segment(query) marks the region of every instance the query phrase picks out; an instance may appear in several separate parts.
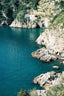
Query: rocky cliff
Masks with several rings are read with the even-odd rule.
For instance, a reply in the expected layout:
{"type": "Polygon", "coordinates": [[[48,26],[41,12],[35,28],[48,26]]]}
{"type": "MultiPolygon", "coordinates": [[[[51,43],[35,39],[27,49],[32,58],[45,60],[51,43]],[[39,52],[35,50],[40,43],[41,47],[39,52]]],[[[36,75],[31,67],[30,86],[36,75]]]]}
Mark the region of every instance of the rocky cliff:
{"type": "Polygon", "coordinates": [[[38,58],[43,61],[48,62],[46,61],[51,61],[64,58],[64,29],[57,29],[59,30],[51,29],[52,30],[46,29],[45,32],[44,32],[41,34],[40,35],[37,40],[36,39],[37,44],[44,45],[47,47],[45,48],[38,49],[37,51],[36,51],[32,53],[32,56],[38,58]]]}
{"type": "Polygon", "coordinates": [[[11,24],[11,25],[8,26],[12,27],[25,28],[41,28],[39,24],[38,26],[38,24],[33,22],[31,24],[30,22],[26,23],[19,22],[16,18],[11,24]]]}
{"type": "MultiPolygon", "coordinates": [[[[61,87],[61,83],[64,86],[64,81],[63,78],[64,78],[64,71],[62,73],[55,73],[54,71],[48,72],[44,74],[41,74],[38,76],[34,78],[33,82],[36,84],[39,84],[40,86],[43,87],[45,90],[37,90],[35,91],[37,93],[37,96],[49,96],[47,95],[47,91],[50,90],[51,88],[55,86],[55,87],[58,86],[60,84],[61,87]]],[[[53,94],[53,96],[54,96],[54,92],[52,94],[53,94]]],[[[58,89],[56,91],[58,91],[58,89]]],[[[51,94],[50,96],[52,96],[51,94]]],[[[62,94],[61,96],[63,96],[62,94]]],[[[56,94],[55,95],[56,96],[56,94]]],[[[60,89],[59,89],[60,90],[60,89]]],[[[53,90],[52,91],[53,91],[53,90]]],[[[35,96],[35,95],[34,96],[35,96]]]]}
{"type": "MultiPolygon", "coordinates": [[[[62,6],[64,5],[62,4],[64,4],[62,0],[55,0],[57,1],[56,3],[56,5],[58,1],[59,5],[60,6],[55,7],[57,8],[57,7],[59,8],[58,11],[54,8],[58,13],[55,13],[55,15],[53,11],[54,16],[53,14],[52,19],[52,21],[49,17],[50,21],[50,24],[47,29],[44,29],[46,30],[42,33],[40,35],[37,39],[36,41],[38,43],[36,44],[43,45],[41,46],[45,45],[45,49],[44,47],[40,49],[36,50],[38,51],[32,52],[32,56],[45,62],[49,62],[54,61],[60,59],[63,61],[64,64],[64,7],[61,8],[60,5],[62,6]],[[60,1],[61,3],[61,4],[59,3],[60,1]]],[[[55,96],[53,95],[57,96],[56,95],[53,91],[53,90],[51,91],[52,95],[49,93],[49,95],[48,95],[47,90],[49,90],[55,86],[54,88],[56,87],[55,85],[59,86],[59,83],[61,86],[60,81],[62,84],[62,77],[64,77],[64,72],[60,73],[50,72],[46,72],[48,73],[42,74],[40,75],[35,78],[34,78],[33,82],[36,84],[38,84],[46,90],[42,91],[38,91],[36,92],[42,96],[55,96]]],[[[58,91],[57,90],[61,90],[57,88],[59,87],[57,87],[56,91],[56,92],[60,92],[58,91]]],[[[55,67],[60,68],[57,66],[53,66],[53,68],[57,68],[55,67]]],[[[47,2],[45,2],[46,5],[46,3],[50,4],[47,2]]],[[[63,83],[62,85],[64,86],[63,83]]],[[[50,0],[52,1],[54,0],[50,0]]],[[[61,96],[63,96],[62,94],[61,96]]],[[[64,83],[64,80],[63,81],[64,83]]]]}
{"type": "MultiPolygon", "coordinates": [[[[31,13],[31,10],[37,10],[37,8],[38,2],[41,0],[27,0],[29,1],[23,0],[25,1],[21,0],[0,0],[0,26],[9,26],[10,24],[10,27],[20,27],[25,28],[23,27],[27,28],[28,25],[27,20],[25,17],[25,14],[29,14],[30,11],[31,13]]],[[[35,24],[35,22],[32,26],[32,28],[35,27],[36,29],[35,24]]],[[[31,25],[29,24],[30,29],[31,27],[31,25]]]]}
{"type": "Polygon", "coordinates": [[[6,25],[10,25],[10,27],[14,27],[29,28],[37,28],[41,27],[39,28],[45,27],[49,27],[47,26],[51,23],[50,22],[56,14],[57,14],[62,10],[60,9],[59,11],[60,1],[62,0],[56,0],[58,1],[52,0],[45,0],[47,1],[43,0],[31,0],[31,3],[30,0],[26,1],[27,0],[21,1],[23,0],[17,0],[11,1],[13,0],[7,0],[9,1],[3,0],[3,1],[1,0],[0,3],[0,13],[4,12],[2,13],[4,14],[0,14],[0,25],[2,26],[6,25]],[[25,18],[25,15],[28,14],[30,15],[30,18],[32,17],[31,16],[35,16],[35,20],[34,18],[28,20],[28,19],[25,18]]]}
{"type": "Polygon", "coordinates": [[[59,59],[63,59],[64,61],[64,9],[62,8],[60,12],[59,10],[59,13],[54,16],[53,17],[52,21],[50,21],[50,24],[46,30],[42,33],[40,35],[36,41],[38,43],[36,44],[45,45],[46,48],[44,49],[45,48],[41,48],[39,51],[39,49],[31,54],[33,55],[31,56],[38,58],[43,61],[47,62],[59,59]]]}

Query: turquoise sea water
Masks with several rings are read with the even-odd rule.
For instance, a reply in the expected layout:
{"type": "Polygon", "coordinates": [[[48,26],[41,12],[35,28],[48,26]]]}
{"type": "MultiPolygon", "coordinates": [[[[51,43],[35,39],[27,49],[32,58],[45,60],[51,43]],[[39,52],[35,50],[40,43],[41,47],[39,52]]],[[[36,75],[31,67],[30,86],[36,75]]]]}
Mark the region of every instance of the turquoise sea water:
{"type": "MultiPolygon", "coordinates": [[[[32,57],[31,55],[31,51],[32,52],[42,47],[42,46],[37,45],[35,41],[39,35],[42,31],[44,29],[26,29],[14,28],[4,27],[0,27],[0,96],[17,96],[17,92],[19,92],[21,88],[22,88],[28,91],[31,89],[33,89],[35,87],[38,89],[40,89],[40,87],[36,85],[35,86],[32,82],[34,77],[35,77],[41,74],[42,73],[44,73],[50,71],[54,70],[52,68],[53,63],[54,64],[58,64],[58,61],[51,63],[52,64],[41,62],[41,61],[37,59],[32,57]]],[[[60,69],[59,71],[61,71],[60,69]]]]}

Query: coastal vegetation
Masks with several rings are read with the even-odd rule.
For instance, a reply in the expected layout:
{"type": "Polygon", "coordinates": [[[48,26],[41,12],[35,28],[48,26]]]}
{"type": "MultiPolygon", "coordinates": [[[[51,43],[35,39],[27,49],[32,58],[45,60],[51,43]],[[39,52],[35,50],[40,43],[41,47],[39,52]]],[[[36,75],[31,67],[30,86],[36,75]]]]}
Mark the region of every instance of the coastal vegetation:
{"type": "Polygon", "coordinates": [[[0,0],[0,22],[5,19],[6,19],[7,21],[8,17],[11,22],[17,17],[18,19],[20,16],[20,21],[21,23],[23,19],[24,21],[24,16],[27,12],[27,10],[33,9],[37,9],[37,7],[39,0],[0,0]],[[20,13],[22,14],[19,14],[20,13]],[[5,14],[5,15],[4,16],[4,14],[5,14]]]}
{"type": "Polygon", "coordinates": [[[63,82],[61,82],[57,85],[53,87],[48,90],[46,96],[64,96],[64,77],[62,81],[63,82]]]}
{"type": "Polygon", "coordinates": [[[36,93],[36,88],[32,88],[34,89],[30,90],[29,94],[31,95],[29,96],[38,96],[37,91],[36,93]]]}
{"type": "Polygon", "coordinates": [[[19,91],[17,96],[30,96],[28,92],[25,90],[21,89],[20,92],[19,91]]]}
{"type": "Polygon", "coordinates": [[[26,90],[22,89],[21,88],[20,92],[18,92],[17,96],[38,96],[37,91],[36,93],[36,88],[33,88],[33,89],[29,91],[29,94],[26,90]]]}
{"type": "Polygon", "coordinates": [[[19,91],[17,96],[60,96],[64,96],[64,78],[62,77],[61,76],[62,80],[62,82],[61,80],[59,84],[52,87],[47,90],[46,95],[44,95],[42,92],[42,95],[38,95],[38,90],[37,92],[35,88],[28,93],[26,90],[21,89],[20,92],[19,91]]]}
{"type": "Polygon", "coordinates": [[[59,27],[62,29],[64,28],[64,11],[63,9],[60,13],[55,16],[51,22],[51,23],[48,28],[52,29],[51,28],[53,27],[54,29],[58,29],[56,28],[59,27]]]}
{"type": "Polygon", "coordinates": [[[55,26],[60,22],[58,22],[59,20],[57,20],[61,17],[62,21],[60,20],[61,23],[62,22],[64,21],[63,18],[64,11],[63,13],[64,9],[64,1],[62,0],[55,0],[57,1],[53,0],[45,0],[47,1],[43,0],[27,0],[29,1],[23,0],[25,1],[19,0],[12,0],[14,1],[10,0],[0,0],[0,24],[3,25],[11,25],[12,23],[12,27],[15,27],[16,24],[23,28],[28,26],[28,28],[31,28],[32,25],[34,25],[33,29],[34,28],[44,27],[48,27],[48,25],[50,25],[49,28],[50,30],[50,26],[54,26],[55,24],[55,26]],[[20,25],[17,23],[20,22],[20,25]],[[22,26],[23,24],[24,26],[24,27],[22,26]],[[54,22],[56,21],[57,23],[54,22]],[[15,23],[15,25],[13,24],[15,23]],[[58,17],[59,15],[59,18],[58,17]],[[14,20],[14,23],[13,22],[14,20]]]}

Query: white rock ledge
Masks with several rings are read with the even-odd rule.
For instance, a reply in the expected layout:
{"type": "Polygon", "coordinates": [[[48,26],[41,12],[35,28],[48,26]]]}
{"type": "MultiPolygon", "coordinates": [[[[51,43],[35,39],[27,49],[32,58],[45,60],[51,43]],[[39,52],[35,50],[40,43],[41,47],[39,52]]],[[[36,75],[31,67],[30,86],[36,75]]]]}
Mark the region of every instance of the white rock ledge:
{"type": "Polygon", "coordinates": [[[57,85],[61,82],[59,81],[62,81],[62,78],[60,77],[64,77],[64,71],[61,73],[56,73],[53,71],[49,72],[46,72],[48,73],[42,74],[40,75],[35,78],[34,78],[33,82],[35,83],[33,84],[39,84],[40,86],[41,87],[45,89],[45,90],[49,90],[50,87],[57,85]]]}
{"type": "Polygon", "coordinates": [[[32,52],[31,56],[32,54],[32,58],[33,57],[40,59],[41,61],[48,62],[54,61],[58,59],[58,57],[55,57],[57,56],[50,54],[53,53],[53,50],[50,50],[45,48],[41,48],[41,49],[36,50],[38,51],[32,52]]]}

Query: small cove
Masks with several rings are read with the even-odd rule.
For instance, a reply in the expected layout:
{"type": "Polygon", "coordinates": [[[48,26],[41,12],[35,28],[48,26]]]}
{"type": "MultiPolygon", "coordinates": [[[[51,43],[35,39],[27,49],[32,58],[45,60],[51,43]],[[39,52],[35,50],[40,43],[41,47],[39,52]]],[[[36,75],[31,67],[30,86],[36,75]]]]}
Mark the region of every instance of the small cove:
{"type": "MultiPolygon", "coordinates": [[[[32,57],[31,55],[31,51],[32,52],[42,47],[42,46],[37,45],[35,41],[41,32],[42,33],[43,28],[42,30],[42,28],[38,29],[28,29],[14,28],[4,27],[0,27],[0,96],[17,96],[17,92],[19,92],[21,88],[22,88],[28,91],[34,88],[35,86],[38,90],[39,89],[41,88],[37,85],[34,85],[32,82],[34,78],[35,77],[41,74],[41,73],[45,73],[53,70],[52,65],[55,65],[59,63],[59,61],[53,62],[49,64],[50,63],[41,62],[41,61],[37,59],[32,57]]],[[[64,70],[63,66],[61,66],[62,70],[61,69],[56,72],[62,72],[60,71],[64,70]]]]}

